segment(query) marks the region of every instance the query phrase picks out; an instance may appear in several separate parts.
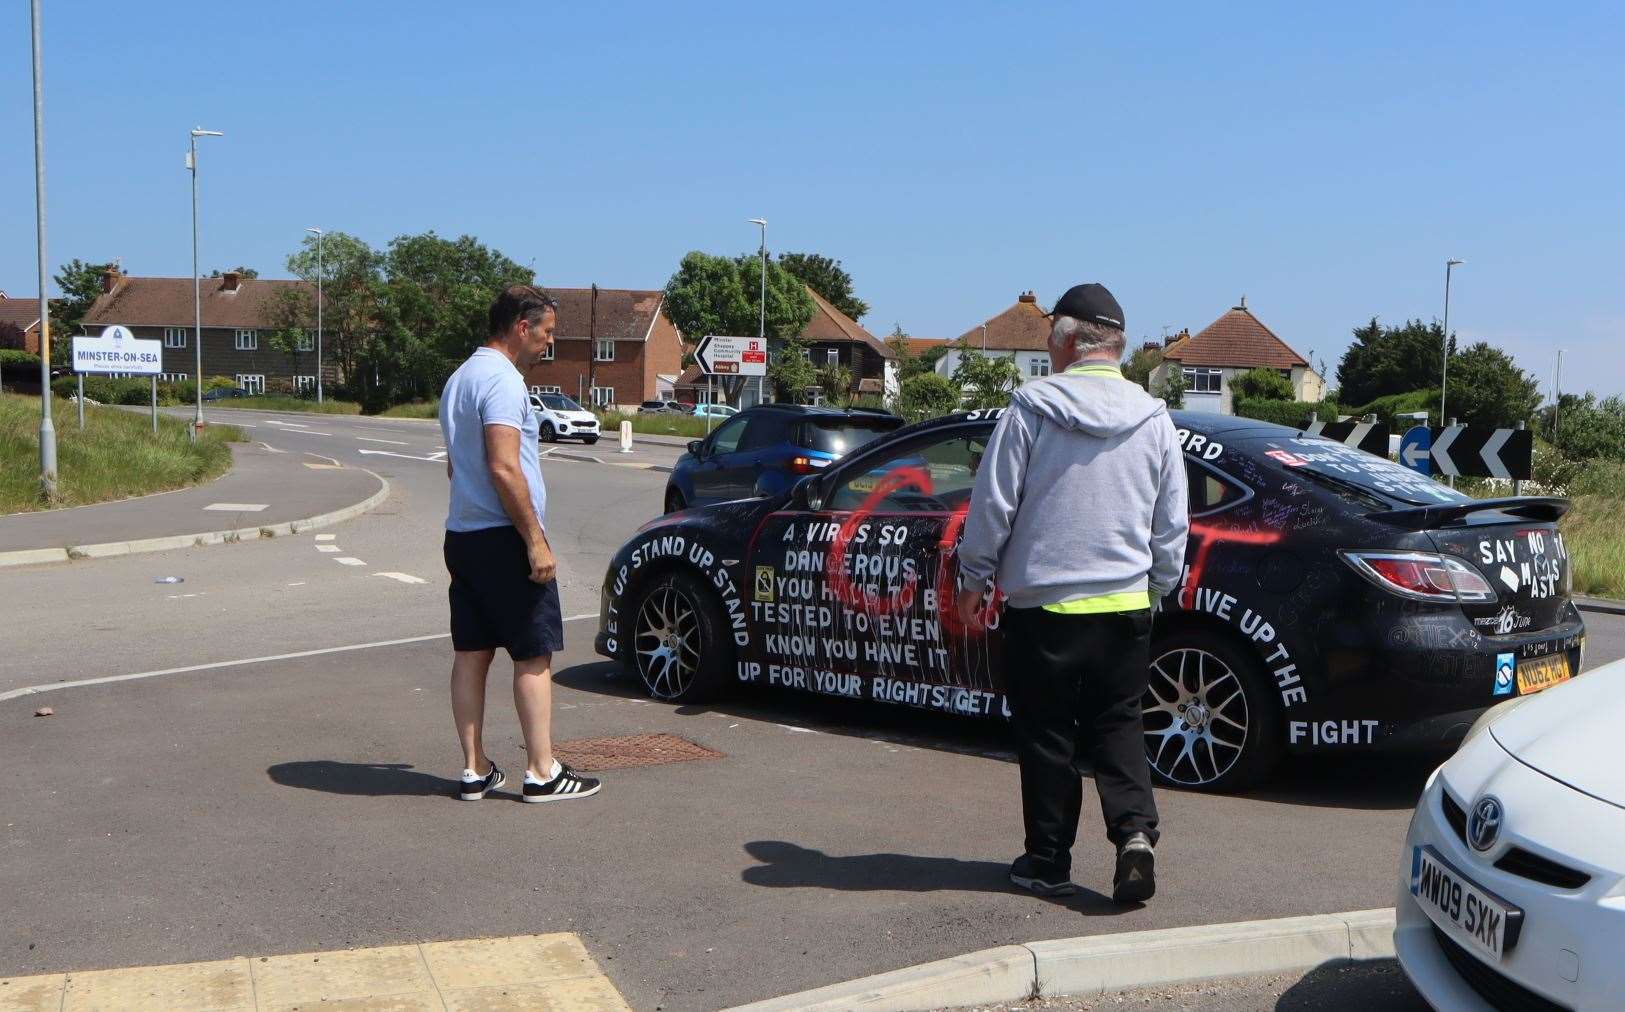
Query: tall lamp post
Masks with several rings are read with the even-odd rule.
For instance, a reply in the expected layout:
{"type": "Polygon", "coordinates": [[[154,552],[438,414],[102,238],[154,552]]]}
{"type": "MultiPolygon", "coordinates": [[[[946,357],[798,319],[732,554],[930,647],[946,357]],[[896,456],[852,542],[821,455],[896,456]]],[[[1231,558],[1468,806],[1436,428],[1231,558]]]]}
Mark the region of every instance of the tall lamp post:
{"type": "Polygon", "coordinates": [[[1441,378],[1441,394],[1440,421],[1441,425],[1447,424],[1446,405],[1446,390],[1450,336],[1448,325],[1451,272],[1455,266],[1460,265],[1465,261],[1452,258],[1447,260],[1447,264],[1444,306],[1442,363],[1441,378]]]}
{"type": "Polygon", "coordinates": [[[317,298],[316,302],[318,331],[316,343],[317,363],[316,381],[317,401],[319,405],[323,402],[322,352],[323,330],[322,322],[323,302],[322,229],[311,227],[304,230],[316,236],[318,260],[317,281],[317,298]]]}
{"type": "Polygon", "coordinates": [[[193,431],[193,439],[200,438],[203,426],[202,403],[204,384],[202,365],[201,332],[201,305],[198,260],[197,169],[197,138],[205,136],[224,136],[221,132],[195,128],[190,131],[190,146],[187,161],[187,167],[191,176],[192,220],[192,251],[194,286],[194,312],[195,316],[194,337],[195,361],[195,413],[193,431]]]}
{"type": "MultiPolygon", "coordinates": [[[[759,226],[761,231],[760,249],[761,267],[759,338],[763,339],[765,346],[765,297],[766,263],[765,237],[768,223],[766,219],[758,218],[751,218],[748,222],[759,226]]],[[[765,402],[764,385],[764,377],[758,377],[758,403],[765,402]]]]}
{"type": "Polygon", "coordinates": [[[41,17],[40,0],[31,0],[32,69],[36,206],[36,225],[40,335],[41,420],[38,432],[41,489],[48,500],[55,497],[57,489],[57,465],[56,442],[51,403],[50,368],[50,327],[47,280],[45,181],[44,170],[41,17]]]}

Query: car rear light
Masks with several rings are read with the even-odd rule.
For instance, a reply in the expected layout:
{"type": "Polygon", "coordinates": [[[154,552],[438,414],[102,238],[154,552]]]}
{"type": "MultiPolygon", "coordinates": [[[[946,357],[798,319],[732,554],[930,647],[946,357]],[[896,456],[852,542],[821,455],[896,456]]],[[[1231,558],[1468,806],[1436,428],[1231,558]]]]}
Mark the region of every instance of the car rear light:
{"type": "Polygon", "coordinates": [[[1498,600],[1494,588],[1478,571],[1456,559],[1431,553],[1406,552],[1341,551],[1341,557],[1365,577],[1384,589],[1410,599],[1447,603],[1484,603],[1498,600]]]}
{"type": "Polygon", "coordinates": [[[827,459],[802,456],[796,456],[790,460],[790,469],[793,474],[807,474],[814,473],[827,467],[830,463],[827,459]]]}

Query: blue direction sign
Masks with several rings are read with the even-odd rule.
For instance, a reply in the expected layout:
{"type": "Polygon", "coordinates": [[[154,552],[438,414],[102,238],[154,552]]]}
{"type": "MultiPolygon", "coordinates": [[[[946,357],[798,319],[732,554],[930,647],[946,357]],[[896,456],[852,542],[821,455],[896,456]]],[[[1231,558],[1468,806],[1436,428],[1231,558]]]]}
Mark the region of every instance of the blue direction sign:
{"type": "Polygon", "coordinates": [[[1405,466],[1414,470],[1423,475],[1431,475],[1432,471],[1431,450],[1432,446],[1432,431],[1427,425],[1417,425],[1406,431],[1401,440],[1399,451],[1399,460],[1405,466]]]}

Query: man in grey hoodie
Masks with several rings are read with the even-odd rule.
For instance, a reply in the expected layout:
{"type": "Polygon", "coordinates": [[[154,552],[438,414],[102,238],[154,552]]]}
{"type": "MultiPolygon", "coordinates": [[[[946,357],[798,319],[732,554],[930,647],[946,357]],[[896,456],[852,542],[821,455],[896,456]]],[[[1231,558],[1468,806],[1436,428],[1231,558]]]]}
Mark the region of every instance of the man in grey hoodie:
{"type": "Polygon", "coordinates": [[[1154,855],[1158,821],[1143,740],[1141,698],[1147,687],[1153,607],[1180,582],[1188,526],[1186,476],[1176,432],[1163,402],[1123,378],[1118,365],[1125,347],[1123,312],[1106,288],[1090,283],[1069,289],[1051,312],[1051,376],[1022,385],[996,427],[977,476],[959,551],[959,614],[973,628],[978,622],[990,578],[1007,599],[1002,621],[1006,687],[1018,743],[1026,837],[1025,853],[1012,864],[1011,881],[1042,895],[1071,894],[1070,867],[1082,801],[1079,762],[1092,764],[1109,840],[1118,848],[1113,895],[1120,902],[1144,901],[1154,895],[1154,855]]]}

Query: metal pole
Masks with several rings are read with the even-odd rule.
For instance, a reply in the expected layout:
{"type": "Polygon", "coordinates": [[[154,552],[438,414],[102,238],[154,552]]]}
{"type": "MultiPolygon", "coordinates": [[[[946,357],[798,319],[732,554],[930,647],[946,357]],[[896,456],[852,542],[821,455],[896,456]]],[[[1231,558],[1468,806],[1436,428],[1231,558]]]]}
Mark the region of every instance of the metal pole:
{"type": "Polygon", "coordinates": [[[1458,265],[1464,261],[1452,258],[1447,260],[1443,326],[1443,343],[1442,354],[1440,415],[1441,421],[1445,418],[1446,402],[1446,394],[1450,340],[1448,322],[1451,272],[1454,266],[1458,265]]]}
{"type": "Polygon", "coordinates": [[[197,134],[195,130],[190,134],[189,167],[191,179],[192,231],[192,259],[194,287],[195,412],[192,439],[200,438],[203,425],[202,400],[204,385],[201,350],[201,308],[198,260],[197,169],[196,142],[197,134]]]}
{"type": "Polygon", "coordinates": [[[38,433],[40,461],[40,486],[48,501],[57,495],[57,448],[52,412],[52,393],[50,385],[50,325],[47,280],[45,178],[44,167],[41,20],[40,0],[31,0],[32,64],[36,209],[36,228],[40,330],[41,419],[38,433]]]}
{"type": "Polygon", "coordinates": [[[157,389],[158,377],[155,375],[151,377],[151,415],[152,431],[155,436],[158,432],[159,423],[158,420],[158,396],[157,389]]]}
{"type": "Polygon", "coordinates": [[[1558,433],[1561,390],[1561,369],[1563,354],[1563,349],[1557,350],[1556,366],[1554,377],[1554,393],[1552,438],[1555,442],[1558,433]]]}
{"type": "MultiPolygon", "coordinates": [[[[1455,489],[1455,476],[1450,474],[1447,478],[1447,483],[1450,488],[1455,489]]],[[[1458,421],[1456,418],[1453,417],[1448,420],[1448,427],[1453,428],[1457,427],[1458,421]]]]}
{"type": "Polygon", "coordinates": [[[84,416],[84,378],[81,372],[77,377],[77,405],[78,427],[81,432],[84,430],[85,421],[84,416]]]}
{"type": "MultiPolygon", "coordinates": [[[[1513,480],[1513,493],[1514,497],[1522,495],[1523,478],[1513,480]]],[[[1517,430],[1522,431],[1527,427],[1525,421],[1519,421],[1516,426],[1517,430]]]]}
{"type": "MultiPolygon", "coordinates": [[[[761,227],[761,242],[760,246],[761,274],[759,329],[759,338],[765,343],[765,301],[766,259],[765,238],[767,226],[764,218],[761,227]]],[[[758,404],[765,402],[764,377],[758,375],[758,404]]]]}
{"type": "Polygon", "coordinates": [[[317,368],[316,379],[317,401],[320,406],[324,400],[322,366],[323,322],[323,271],[322,254],[323,232],[317,231],[317,238],[318,247],[317,310],[318,333],[317,338],[317,368]]]}

